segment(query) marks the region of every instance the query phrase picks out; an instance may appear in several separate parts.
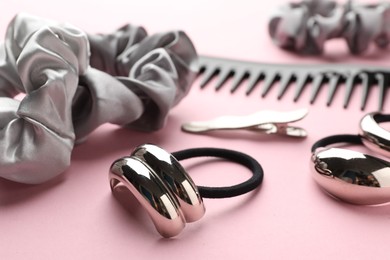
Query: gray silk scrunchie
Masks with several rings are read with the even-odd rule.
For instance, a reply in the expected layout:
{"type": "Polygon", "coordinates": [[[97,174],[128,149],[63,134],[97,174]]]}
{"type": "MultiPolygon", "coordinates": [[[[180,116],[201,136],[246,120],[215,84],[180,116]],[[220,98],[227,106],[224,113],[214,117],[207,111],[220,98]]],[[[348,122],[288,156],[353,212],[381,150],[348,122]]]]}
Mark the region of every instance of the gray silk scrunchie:
{"type": "Polygon", "coordinates": [[[323,53],[326,41],[337,38],[345,40],[351,53],[356,54],[360,54],[366,51],[370,44],[374,43],[378,48],[386,49],[390,42],[390,29],[389,25],[390,17],[390,4],[387,2],[381,2],[374,4],[359,4],[349,0],[344,4],[340,4],[336,1],[326,0],[304,0],[299,2],[293,2],[283,5],[276,10],[270,18],[268,26],[270,36],[275,44],[282,48],[304,54],[319,54],[323,53]]]}
{"type": "Polygon", "coordinates": [[[184,32],[171,32],[147,36],[144,29],[128,25],[109,35],[88,35],[81,30],[68,24],[62,24],[19,13],[10,23],[7,29],[5,41],[0,47],[0,177],[21,183],[34,184],[45,182],[63,172],[70,165],[70,157],[74,144],[83,140],[96,128],[106,122],[144,131],[152,131],[163,127],[169,110],[179,102],[188,92],[197,72],[197,56],[194,46],[184,32]],[[21,100],[13,99],[19,93],[25,93],[21,100]]]}

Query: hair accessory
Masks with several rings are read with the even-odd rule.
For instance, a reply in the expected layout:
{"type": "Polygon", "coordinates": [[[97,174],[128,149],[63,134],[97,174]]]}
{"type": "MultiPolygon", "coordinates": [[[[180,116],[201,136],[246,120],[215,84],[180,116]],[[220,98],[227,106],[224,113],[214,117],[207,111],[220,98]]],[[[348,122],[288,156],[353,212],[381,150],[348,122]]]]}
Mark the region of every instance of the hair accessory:
{"type": "Polygon", "coordinates": [[[202,198],[227,198],[241,195],[253,190],[261,184],[263,177],[263,171],[259,163],[253,158],[246,154],[231,150],[215,148],[198,148],[183,150],[170,154],[158,146],[150,144],[144,144],[135,148],[131,155],[118,159],[111,165],[109,173],[109,179],[112,192],[114,193],[118,187],[124,186],[128,189],[146,210],[150,216],[158,232],[164,237],[172,237],[178,235],[184,227],[186,222],[192,222],[198,220],[204,215],[205,211],[202,198]],[[196,186],[190,177],[178,161],[190,158],[210,156],[223,158],[243,165],[252,171],[253,176],[243,183],[228,187],[210,187],[196,186]]]}
{"type": "Polygon", "coordinates": [[[22,183],[35,184],[44,182],[63,172],[69,166],[71,153],[75,143],[80,143],[96,128],[105,123],[111,123],[142,131],[153,131],[163,127],[170,110],[186,96],[197,72],[197,55],[193,45],[184,32],[176,31],[148,36],[144,28],[127,25],[110,34],[88,35],[81,30],[70,25],[42,19],[22,13],[16,16],[10,23],[7,29],[5,42],[0,47],[0,177],[22,183]],[[24,95],[21,101],[13,98],[20,93],[24,95]]]}
{"type": "Polygon", "coordinates": [[[278,99],[282,99],[286,91],[290,86],[295,88],[294,101],[298,100],[306,86],[310,83],[311,91],[310,103],[314,103],[321,88],[326,86],[328,89],[327,107],[331,105],[337,90],[341,88],[344,92],[344,102],[343,106],[347,108],[354,89],[358,87],[362,89],[361,93],[361,109],[364,110],[370,93],[370,88],[378,88],[378,110],[382,110],[387,96],[387,90],[390,85],[390,71],[388,68],[363,65],[339,64],[304,65],[300,64],[274,64],[236,60],[204,56],[200,56],[200,87],[204,88],[208,86],[212,79],[216,78],[214,85],[216,92],[226,86],[231,78],[230,92],[234,93],[239,88],[245,85],[246,89],[246,95],[252,94],[256,87],[262,86],[261,96],[265,97],[273,86],[277,86],[279,89],[277,96],[278,99]]]}
{"type": "Polygon", "coordinates": [[[202,133],[217,130],[233,130],[242,129],[267,134],[275,134],[296,137],[307,137],[307,132],[302,128],[289,125],[290,123],[298,121],[305,117],[308,113],[307,109],[300,109],[295,111],[283,112],[268,110],[260,111],[250,115],[242,116],[222,116],[209,121],[193,122],[186,123],[182,125],[182,130],[191,133],[202,133]]]}
{"type": "Polygon", "coordinates": [[[282,48],[302,53],[311,54],[318,54],[323,52],[325,42],[330,39],[339,38],[345,39],[352,54],[359,54],[367,50],[370,43],[374,43],[380,48],[386,48],[390,40],[390,30],[388,27],[390,11],[390,4],[386,2],[375,4],[369,4],[365,5],[357,4],[350,0],[344,5],[338,5],[336,1],[314,0],[308,0],[296,3],[290,3],[281,7],[274,13],[270,19],[268,29],[271,37],[276,45],[282,48]]]}
{"type": "Polygon", "coordinates": [[[384,160],[373,156],[346,149],[331,147],[326,147],[338,143],[342,143],[359,145],[363,144],[367,147],[384,155],[389,156],[390,133],[379,126],[378,123],[390,121],[390,115],[385,115],[377,113],[370,113],[363,117],[360,123],[360,135],[335,135],[324,138],[316,142],[312,147],[312,174],[317,183],[327,192],[335,197],[350,203],[359,204],[380,204],[390,202],[390,162],[384,160]]]}
{"type": "Polygon", "coordinates": [[[390,115],[383,114],[376,112],[367,114],[363,117],[360,123],[360,135],[362,139],[363,144],[370,149],[378,153],[390,158],[390,132],[379,125],[379,123],[390,122],[390,115]]]}

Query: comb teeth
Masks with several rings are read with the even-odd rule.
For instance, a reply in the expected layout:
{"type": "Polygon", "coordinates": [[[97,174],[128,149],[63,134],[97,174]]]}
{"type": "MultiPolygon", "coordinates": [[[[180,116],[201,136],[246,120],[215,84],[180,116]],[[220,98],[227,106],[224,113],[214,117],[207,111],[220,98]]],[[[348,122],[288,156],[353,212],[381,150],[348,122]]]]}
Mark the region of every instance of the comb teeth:
{"type": "Polygon", "coordinates": [[[243,81],[246,80],[246,94],[250,95],[261,80],[262,84],[261,96],[264,98],[277,81],[279,83],[279,89],[277,97],[280,100],[294,81],[295,90],[294,101],[297,101],[301,95],[306,85],[311,84],[311,90],[310,103],[314,103],[322,86],[327,82],[328,90],[327,106],[331,105],[337,89],[343,84],[345,85],[345,93],[343,105],[347,109],[354,90],[356,86],[361,85],[362,89],[362,94],[360,108],[364,111],[371,88],[375,86],[379,88],[378,110],[383,110],[387,90],[390,84],[390,70],[382,67],[370,67],[362,65],[338,64],[311,65],[283,64],[274,64],[250,62],[204,56],[200,56],[200,74],[202,77],[200,83],[201,88],[207,87],[212,79],[216,78],[215,89],[218,90],[224,86],[230,78],[232,79],[230,89],[232,93],[242,86],[243,81]]]}

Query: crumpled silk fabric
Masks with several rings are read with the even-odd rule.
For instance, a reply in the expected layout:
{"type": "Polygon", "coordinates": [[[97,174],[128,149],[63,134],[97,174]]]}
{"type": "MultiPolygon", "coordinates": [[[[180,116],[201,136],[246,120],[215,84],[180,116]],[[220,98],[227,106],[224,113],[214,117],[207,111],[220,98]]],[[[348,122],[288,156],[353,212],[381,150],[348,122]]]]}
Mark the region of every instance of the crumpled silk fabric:
{"type": "Polygon", "coordinates": [[[319,1],[308,1],[292,2],[281,6],[271,15],[268,26],[270,36],[275,44],[282,48],[304,54],[321,54],[324,50],[326,41],[337,38],[344,39],[351,53],[356,54],[361,54],[367,50],[371,44],[375,44],[379,48],[383,49],[387,48],[390,42],[390,29],[389,25],[390,17],[390,3],[386,2],[378,2],[375,4],[364,4],[348,2],[341,4],[336,1],[323,0],[319,1]]]}
{"type": "Polygon", "coordinates": [[[59,23],[24,14],[18,14],[9,24],[4,42],[0,48],[0,177],[21,183],[36,184],[44,182],[60,174],[69,166],[71,153],[75,143],[82,142],[94,129],[105,123],[111,123],[142,131],[153,131],[163,127],[170,109],[183,99],[188,92],[197,72],[197,56],[194,46],[184,32],[176,31],[148,36],[144,28],[127,25],[110,34],[89,35],[72,25],[59,23]],[[13,98],[20,93],[24,93],[21,100],[13,98]]]}

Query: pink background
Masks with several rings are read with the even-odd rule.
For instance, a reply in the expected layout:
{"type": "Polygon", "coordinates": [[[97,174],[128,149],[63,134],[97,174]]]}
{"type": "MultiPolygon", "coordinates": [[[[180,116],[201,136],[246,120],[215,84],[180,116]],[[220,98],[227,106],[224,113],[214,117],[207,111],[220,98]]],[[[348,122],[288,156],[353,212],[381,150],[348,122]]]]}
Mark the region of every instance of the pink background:
{"type": "MultiPolygon", "coordinates": [[[[75,148],[71,166],[61,177],[43,185],[29,186],[0,180],[0,259],[151,259],[155,256],[159,259],[344,259],[389,259],[390,223],[390,206],[368,207],[351,205],[334,200],[323,193],[312,180],[309,169],[310,149],[313,142],[327,135],[342,133],[357,133],[359,119],[365,113],[376,109],[377,91],[374,87],[366,111],[359,111],[361,89],[356,88],[348,109],[342,108],[343,88],[339,90],[331,107],[325,107],[327,90],[323,88],[315,105],[309,105],[310,87],[306,88],[298,103],[293,102],[294,87],[290,87],[282,101],[276,98],[278,87],[274,87],[265,99],[259,98],[260,86],[250,97],[244,96],[244,86],[232,96],[226,88],[217,93],[210,86],[202,91],[196,82],[189,95],[171,113],[166,127],[161,131],[145,134],[105,125],[94,132],[85,143],[75,148]],[[207,210],[204,218],[187,226],[181,235],[173,239],[162,239],[154,229],[148,216],[136,205],[129,209],[123,207],[111,194],[107,176],[108,168],[114,159],[129,154],[134,146],[146,142],[155,143],[170,151],[193,147],[213,146],[239,150],[254,156],[263,166],[266,175],[260,190],[237,198],[218,200],[204,199],[207,210]],[[208,135],[191,135],[180,131],[180,125],[186,121],[210,119],[222,115],[243,115],[264,109],[286,111],[304,107],[309,109],[308,117],[296,124],[310,132],[308,138],[300,140],[242,132],[230,132],[208,135]]],[[[354,57],[349,54],[344,42],[332,41],[326,45],[327,53],[324,57],[304,58],[282,51],[273,45],[267,34],[267,18],[277,5],[287,1],[190,1],[125,1],[121,0],[99,1],[27,1],[10,1],[1,7],[0,32],[3,36],[9,20],[17,13],[22,11],[47,18],[69,22],[91,33],[109,32],[126,23],[142,25],[151,33],[181,28],[192,38],[199,53],[204,54],[266,62],[287,63],[312,63],[335,62],[387,65],[390,53],[373,50],[362,56],[354,57]]],[[[198,185],[230,185],[244,180],[250,176],[246,169],[230,163],[213,160],[189,160],[184,164],[198,185]]],[[[389,112],[390,100],[385,105],[385,112],[389,112]]]]}

